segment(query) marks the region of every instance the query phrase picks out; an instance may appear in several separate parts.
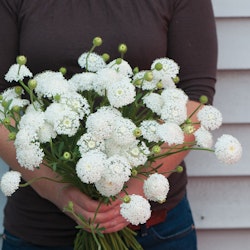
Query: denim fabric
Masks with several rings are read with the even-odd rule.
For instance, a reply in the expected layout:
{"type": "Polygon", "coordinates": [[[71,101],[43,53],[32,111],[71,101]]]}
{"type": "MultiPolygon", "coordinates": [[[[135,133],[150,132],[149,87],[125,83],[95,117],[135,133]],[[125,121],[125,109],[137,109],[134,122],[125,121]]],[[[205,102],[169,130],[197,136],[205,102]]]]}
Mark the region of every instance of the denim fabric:
{"type": "Polygon", "coordinates": [[[197,244],[196,233],[194,225],[193,219],[188,200],[187,200],[186,195],[179,204],[172,210],[168,213],[165,222],[161,223],[157,225],[144,230],[138,231],[137,239],[142,246],[144,250],[197,250],[197,244]]]}
{"type": "MultiPolygon", "coordinates": [[[[196,234],[193,220],[188,201],[185,196],[180,203],[172,210],[167,214],[166,221],[150,228],[146,230],[138,231],[137,239],[142,245],[144,250],[197,250],[196,243],[196,234]]],[[[2,250],[73,250],[73,247],[46,247],[33,245],[22,240],[12,235],[5,231],[3,239],[3,245],[2,250]]]]}

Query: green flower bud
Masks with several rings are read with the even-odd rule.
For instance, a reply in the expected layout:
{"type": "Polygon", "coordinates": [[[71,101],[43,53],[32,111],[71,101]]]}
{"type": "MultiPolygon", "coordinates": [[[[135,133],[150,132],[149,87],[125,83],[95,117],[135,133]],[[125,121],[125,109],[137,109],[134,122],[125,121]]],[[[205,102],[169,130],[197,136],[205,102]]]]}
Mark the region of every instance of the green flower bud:
{"type": "Polygon", "coordinates": [[[73,211],[73,208],[74,206],[72,201],[69,201],[68,205],[68,209],[71,211],[73,211]]]}
{"type": "Polygon", "coordinates": [[[157,154],[161,152],[161,147],[159,145],[155,145],[154,147],[153,145],[152,152],[155,154],[157,154]]]}
{"type": "Polygon", "coordinates": [[[12,107],[12,110],[17,113],[19,113],[21,108],[18,106],[16,105],[12,107]]]}
{"type": "Polygon", "coordinates": [[[180,79],[177,75],[174,79],[173,77],[173,80],[175,84],[179,83],[180,79]]]}
{"type": "Polygon", "coordinates": [[[177,166],[176,169],[177,174],[178,173],[182,173],[183,171],[183,167],[181,166],[177,166]]]}
{"type": "Polygon", "coordinates": [[[187,134],[192,134],[195,130],[194,126],[191,124],[185,124],[183,127],[183,132],[187,134]]]}
{"type": "Polygon", "coordinates": [[[144,79],[147,81],[152,81],[153,77],[153,73],[151,71],[147,71],[144,75],[144,79]]]}
{"type": "Polygon", "coordinates": [[[96,46],[101,46],[102,44],[102,38],[100,37],[95,37],[93,40],[93,45],[96,46]]]}
{"type": "Polygon", "coordinates": [[[32,90],[34,90],[35,89],[37,85],[37,81],[34,79],[30,79],[28,82],[28,87],[32,90]]]}
{"type": "Polygon", "coordinates": [[[163,67],[161,63],[159,62],[155,64],[155,69],[158,71],[160,71],[163,67]]]}
{"type": "Polygon", "coordinates": [[[136,66],[133,70],[133,73],[136,74],[139,72],[139,68],[137,67],[136,66]]]}
{"type": "Polygon", "coordinates": [[[116,64],[118,64],[118,65],[122,63],[122,58],[117,58],[116,60],[116,64]]]}
{"type": "Polygon", "coordinates": [[[8,139],[11,140],[15,140],[16,138],[16,133],[15,132],[11,132],[10,134],[9,132],[8,139]]]}
{"type": "Polygon", "coordinates": [[[123,202],[125,203],[129,203],[131,200],[130,196],[129,195],[125,195],[123,198],[123,202]]]}
{"type": "Polygon", "coordinates": [[[15,86],[15,88],[14,89],[16,94],[20,96],[22,94],[23,90],[21,86],[15,86]]]}
{"type": "Polygon", "coordinates": [[[3,99],[3,96],[1,94],[0,96],[0,101],[4,100],[3,99]]]}
{"type": "Polygon", "coordinates": [[[120,44],[118,47],[118,51],[122,54],[125,54],[127,52],[127,48],[126,44],[122,44],[124,43],[120,44]]]}
{"type": "Polygon", "coordinates": [[[60,73],[61,71],[62,75],[65,75],[67,73],[67,69],[65,67],[61,67],[59,70],[60,73]]]}
{"type": "Polygon", "coordinates": [[[131,171],[131,175],[134,177],[137,176],[138,172],[137,169],[133,168],[131,171]]]}
{"type": "Polygon", "coordinates": [[[9,104],[6,100],[2,100],[1,105],[3,106],[1,107],[7,108],[9,104]]]}
{"type": "Polygon", "coordinates": [[[134,81],[134,85],[139,87],[142,86],[143,81],[141,79],[137,79],[134,81]]]}
{"type": "Polygon", "coordinates": [[[158,89],[162,89],[163,88],[163,84],[161,80],[156,84],[156,86],[158,89]]]}
{"type": "Polygon", "coordinates": [[[106,62],[110,60],[110,55],[106,53],[105,52],[102,56],[103,60],[106,62]]]}
{"type": "Polygon", "coordinates": [[[59,102],[61,98],[62,97],[58,94],[57,93],[54,97],[54,100],[57,102],[59,102]]]}
{"type": "Polygon", "coordinates": [[[4,118],[3,123],[5,126],[9,126],[10,124],[10,119],[11,118],[8,117],[4,118]]]}
{"type": "Polygon", "coordinates": [[[136,128],[133,132],[134,136],[138,138],[139,137],[142,135],[141,129],[140,128],[136,128]]]}
{"type": "Polygon", "coordinates": [[[65,160],[69,160],[71,157],[71,156],[70,152],[64,152],[63,157],[65,160]]]}
{"type": "Polygon", "coordinates": [[[25,65],[27,62],[27,58],[25,56],[21,55],[19,55],[16,59],[17,64],[21,65],[25,65]]]}
{"type": "Polygon", "coordinates": [[[208,101],[208,97],[204,95],[202,95],[199,100],[201,104],[206,104],[208,101]]]}

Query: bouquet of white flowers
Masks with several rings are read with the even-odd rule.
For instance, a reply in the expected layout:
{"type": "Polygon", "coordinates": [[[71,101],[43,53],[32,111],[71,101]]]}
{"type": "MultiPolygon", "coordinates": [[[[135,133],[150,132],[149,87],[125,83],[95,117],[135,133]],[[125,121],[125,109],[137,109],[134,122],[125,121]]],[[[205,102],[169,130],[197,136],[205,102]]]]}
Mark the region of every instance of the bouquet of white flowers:
{"type": "MultiPolygon", "coordinates": [[[[180,89],[176,87],[178,80],[179,67],[176,62],[168,58],[160,58],[152,62],[151,69],[142,71],[137,68],[132,69],[130,65],[123,57],[127,49],[125,44],[118,45],[121,57],[108,63],[108,54],[99,55],[94,52],[95,47],[100,46],[102,42],[102,38],[96,37],[93,41],[93,46],[90,50],[80,56],[78,62],[84,72],[73,75],[69,80],[64,77],[66,69],[62,67],[58,72],[48,71],[42,72],[34,76],[27,67],[25,55],[17,57],[17,63],[11,66],[5,77],[6,81],[19,83],[19,85],[8,89],[0,95],[0,121],[9,131],[9,139],[14,141],[17,159],[21,166],[31,171],[43,164],[59,174],[61,181],[75,186],[90,197],[108,205],[122,192],[126,193],[126,184],[130,178],[141,178],[144,183],[144,197],[134,194],[128,194],[124,196],[120,211],[123,217],[134,225],[143,224],[151,217],[150,201],[161,202],[166,200],[169,189],[168,180],[160,170],[161,165],[155,167],[155,160],[180,152],[190,150],[207,150],[215,153],[219,160],[229,164],[236,162],[241,157],[242,149],[237,139],[230,135],[222,135],[213,146],[212,130],[219,128],[222,123],[221,113],[214,107],[206,104],[207,98],[202,95],[200,106],[194,110],[191,116],[187,115],[186,105],[188,100],[187,95],[180,89]],[[194,142],[185,143],[184,138],[185,134],[194,134],[194,142]],[[199,122],[199,127],[191,122],[191,118],[196,112],[199,122]],[[167,144],[167,149],[161,150],[167,144]]],[[[135,233],[127,227],[117,233],[103,234],[103,228],[94,226],[94,219],[84,218],[74,212],[74,205],[71,201],[65,210],[76,216],[81,223],[78,227],[80,230],[75,242],[75,249],[110,249],[114,250],[133,249],[142,249],[134,237],[135,233]]],[[[0,186],[5,195],[11,195],[20,185],[21,174],[16,171],[10,171],[3,175],[0,186]]],[[[183,170],[179,165],[174,172],[183,170]]]]}

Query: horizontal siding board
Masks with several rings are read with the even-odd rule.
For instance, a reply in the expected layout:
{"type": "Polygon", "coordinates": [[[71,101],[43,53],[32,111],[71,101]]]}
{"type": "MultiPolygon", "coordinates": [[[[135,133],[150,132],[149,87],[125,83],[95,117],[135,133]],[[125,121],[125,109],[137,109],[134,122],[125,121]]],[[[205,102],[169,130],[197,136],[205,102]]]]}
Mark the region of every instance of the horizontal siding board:
{"type": "Polygon", "coordinates": [[[234,125],[235,124],[229,125],[224,125],[219,129],[213,133],[214,139],[214,143],[217,138],[223,134],[230,134],[237,138],[240,142],[242,146],[243,150],[242,159],[241,157],[240,161],[232,165],[227,165],[219,162],[214,153],[209,152],[205,151],[191,151],[186,159],[188,176],[192,177],[215,176],[250,176],[250,169],[249,165],[250,161],[250,156],[249,152],[250,146],[250,124],[234,125]]]}
{"type": "Polygon", "coordinates": [[[250,177],[210,177],[198,178],[194,177],[189,179],[188,188],[188,195],[192,209],[196,226],[199,229],[250,229],[250,218],[249,214],[250,208],[250,197],[249,193],[250,187],[250,177]]]}
{"type": "Polygon", "coordinates": [[[239,229],[239,230],[197,230],[198,248],[200,250],[249,250],[250,248],[250,229],[248,230],[244,230],[239,229]]]}
{"type": "Polygon", "coordinates": [[[216,17],[250,17],[250,1],[248,0],[212,0],[214,11],[216,17]]]}
{"type": "Polygon", "coordinates": [[[242,18],[234,19],[224,18],[222,19],[217,19],[216,22],[218,38],[218,47],[219,51],[218,60],[218,69],[250,69],[250,26],[250,18],[242,18]]]}
{"type": "Polygon", "coordinates": [[[249,113],[250,101],[249,95],[250,91],[250,70],[233,70],[231,71],[218,71],[217,77],[216,92],[214,102],[214,106],[218,108],[221,112],[223,116],[223,123],[250,123],[250,111],[249,113]]]}

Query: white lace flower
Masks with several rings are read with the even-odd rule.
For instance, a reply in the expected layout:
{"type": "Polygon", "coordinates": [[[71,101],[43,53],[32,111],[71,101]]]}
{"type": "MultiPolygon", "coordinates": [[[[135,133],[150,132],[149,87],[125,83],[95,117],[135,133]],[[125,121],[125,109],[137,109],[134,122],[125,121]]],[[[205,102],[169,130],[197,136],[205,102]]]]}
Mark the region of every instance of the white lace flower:
{"type": "Polygon", "coordinates": [[[159,79],[160,79],[167,75],[172,78],[176,77],[179,73],[179,67],[177,63],[171,59],[167,58],[161,58],[154,60],[151,66],[152,71],[153,69],[153,74],[159,79]],[[155,70],[155,66],[157,63],[161,63],[162,65],[162,69],[160,70],[155,70]]]}
{"type": "Polygon", "coordinates": [[[78,114],[70,109],[66,104],[57,103],[53,103],[46,109],[45,114],[46,121],[52,125],[57,134],[64,134],[69,136],[73,136],[77,131],[80,125],[79,119],[80,119],[78,114]]]}
{"type": "Polygon", "coordinates": [[[36,92],[39,97],[43,97],[52,98],[58,95],[60,96],[67,93],[71,91],[71,88],[68,82],[63,76],[60,72],[46,71],[36,75],[34,78],[37,82],[37,85],[34,91],[36,92]]]}
{"type": "Polygon", "coordinates": [[[159,115],[161,114],[162,107],[163,105],[163,101],[161,95],[160,95],[156,93],[151,93],[149,94],[144,96],[143,98],[143,102],[147,108],[151,109],[153,112],[159,115]]]}
{"type": "Polygon", "coordinates": [[[87,152],[92,150],[96,150],[103,151],[105,150],[105,145],[104,140],[98,140],[93,134],[89,133],[86,133],[82,135],[78,141],[77,144],[79,146],[79,150],[81,154],[82,155],[87,152]]]}
{"type": "Polygon", "coordinates": [[[29,144],[34,142],[38,140],[38,136],[36,131],[32,129],[28,129],[24,128],[25,129],[19,129],[19,130],[16,135],[16,138],[14,143],[16,147],[21,147],[19,148],[25,147],[26,144],[29,144]]]}
{"type": "Polygon", "coordinates": [[[22,80],[26,77],[32,77],[33,75],[31,71],[30,71],[26,65],[21,65],[21,66],[18,64],[13,64],[9,69],[5,76],[5,80],[9,82],[15,81],[16,82],[20,81],[18,80],[22,80]]]}
{"type": "Polygon", "coordinates": [[[166,88],[168,89],[164,89],[161,94],[162,97],[165,105],[183,105],[187,103],[188,99],[188,97],[183,90],[176,88],[166,88]]]}
{"type": "MultiPolygon", "coordinates": [[[[160,80],[162,84],[162,88],[164,89],[169,88],[176,88],[176,84],[175,83],[171,77],[167,75],[163,76],[162,76],[160,80]]],[[[155,78],[157,78],[156,76],[155,78]]]]}
{"type": "Polygon", "coordinates": [[[141,80],[142,82],[142,84],[136,87],[143,89],[141,90],[152,90],[156,89],[157,85],[157,84],[159,81],[158,79],[154,79],[154,78],[150,81],[145,80],[144,77],[144,76],[147,71],[145,70],[143,70],[137,73],[133,76],[133,80],[134,82],[138,80],[141,80]]]}
{"type": "Polygon", "coordinates": [[[159,123],[157,121],[153,120],[144,120],[140,125],[140,129],[142,133],[143,138],[144,138],[150,142],[159,142],[160,140],[160,138],[158,134],[157,133],[157,129],[159,125],[159,123]]]}
{"type": "Polygon", "coordinates": [[[158,126],[157,133],[161,139],[165,142],[170,146],[174,144],[183,144],[184,142],[184,134],[181,128],[177,124],[168,122],[170,123],[165,123],[158,126]]]}
{"type": "Polygon", "coordinates": [[[200,122],[202,126],[208,130],[214,130],[220,127],[222,123],[222,115],[220,111],[216,108],[210,105],[205,105],[207,106],[203,106],[203,108],[197,113],[197,117],[200,122]]]}
{"type": "Polygon", "coordinates": [[[92,72],[96,72],[101,69],[105,67],[106,65],[106,64],[103,58],[99,55],[93,52],[91,53],[84,52],[78,59],[78,64],[79,64],[81,68],[85,68],[88,71],[92,72]]]}
{"type": "Polygon", "coordinates": [[[151,174],[144,182],[143,188],[145,196],[148,200],[150,200],[161,203],[165,201],[170,188],[168,179],[163,175],[162,174],[154,173],[155,174],[151,174]]]}
{"type": "Polygon", "coordinates": [[[97,190],[98,190],[100,194],[107,197],[114,196],[121,192],[124,186],[124,184],[125,183],[116,181],[112,182],[111,181],[104,179],[106,178],[102,178],[97,182],[95,182],[95,186],[97,190]]]}
{"type": "Polygon", "coordinates": [[[149,203],[148,200],[147,200],[141,196],[133,194],[134,195],[130,195],[130,201],[125,203],[124,201],[120,206],[121,208],[120,212],[123,217],[129,222],[134,225],[144,224],[150,218],[151,214],[151,208],[149,203]]]}
{"type": "Polygon", "coordinates": [[[131,103],[135,100],[136,93],[134,85],[130,82],[129,78],[123,78],[121,81],[117,82],[115,82],[107,86],[107,96],[111,106],[118,108],[125,106],[131,103]]]}
{"type": "Polygon", "coordinates": [[[22,146],[24,147],[16,147],[16,156],[18,161],[21,166],[29,170],[33,170],[38,167],[42,162],[44,157],[44,153],[42,149],[40,148],[40,144],[37,142],[33,142],[35,143],[31,143],[24,145],[22,146]]]}
{"type": "Polygon", "coordinates": [[[242,154],[242,147],[238,140],[231,135],[225,134],[223,135],[217,139],[217,141],[215,144],[215,154],[220,161],[227,164],[233,164],[237,162],[241,158],[242,154]]]}
{"type": "Polygon", "coordinates": [[[45,121],[40,127],[37,132],[39,142],[42,143],[50,142],[50,140],[56,138],[57,134],[54,129],[52,125],[45,121]]]}
{"type": "Polygon", "coordinates": [[[136,129],[136,125],[134,124],[132,120],[126,118],[122,118],[118,119],[118,118],[114,121],[113,122],[113,130],[111,136],[112,140],[114,140],[115,144],[121,145],[126,146],[124,145],[129,145],[135,142],[136,140],[136,138],[134,134],[134,130],[136,129]]]}
{"type": "Polygon", "coordinates": [[[82,72],[84,73],[79,73],[72,76],[72,78],[68,81],[73,90],[80,92],[85,91],[89,91],[94,89],[93,85],[96,78],[96,74],[92,72],[82,72]]]}
{"type": "Polygon", "coordinates": [[[19,188],[19,184],[21,181],[21,174],[20,172],[11,170],[11,171],[6,172],[2,177],[0,183],[0,187],[2,191],[5,196],[10,196],[19,188]]]}
{"type": "Polygon", "coordinates": [[[196,145],[203,148],[212,148],[213,144],[213,137],[210,131],[206,130],[205,128],[201,126],[201,127],[194,132],[195,139],[196,141],[196,145]]]}
{"type": "Polygon", "coordinates": [[[122,62],[119,64],[116,63],[116,60],[111,61],[107,66],[109,68],[111,68],[117,71],[118,73],[129,77],[133,75],[133,71],[131,67],[128,62],[122,59],[122,62]]]}
{"type": "Polygon", "coordinates": [[[105,170],[105,165],[106,155],[103,153],[99,151],[95,150],[96,151],[91,151],[86,153],[82,155],[82,158],[77,162],[76,167],[76,171],[77,175],[81,180],[84,183],[93,183],[98,181],[101,179],[103,171],[105,170]]]}

